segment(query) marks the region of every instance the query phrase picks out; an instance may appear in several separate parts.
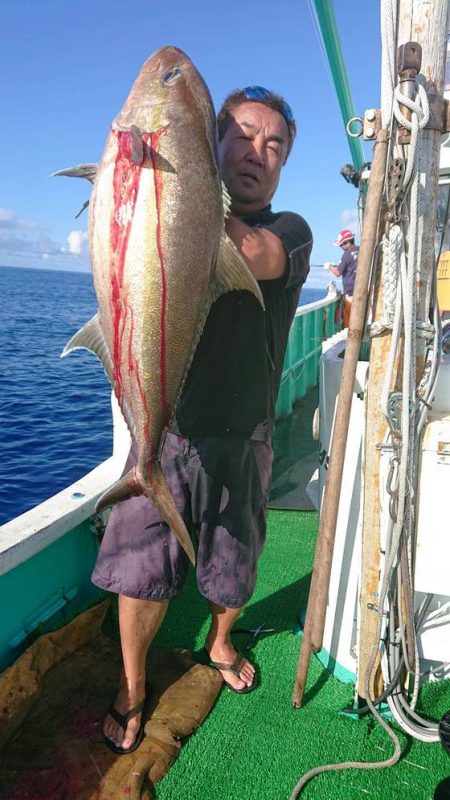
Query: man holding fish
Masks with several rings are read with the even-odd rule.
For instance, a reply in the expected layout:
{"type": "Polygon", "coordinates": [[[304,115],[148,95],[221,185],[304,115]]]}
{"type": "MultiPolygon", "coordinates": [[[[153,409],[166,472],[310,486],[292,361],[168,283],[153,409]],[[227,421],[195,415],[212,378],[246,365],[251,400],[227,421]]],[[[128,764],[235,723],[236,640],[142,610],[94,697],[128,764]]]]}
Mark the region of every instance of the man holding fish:
{"type": "Polygon", "coordinates": [[[304,218],[289,212],[273,213],[270,204],[297,131],[292,111],[283,98],[257,85],[231,93],[218,114],[218,147],[210,95],[191,61],[177,48],[162,48],[147,61],[111,132],[97,176],[90,211],[90,241],[94,275],[108,269],[96,283],[99,313],[67,348],[86,346],[101,357],[134,440],[125,477],[100,500],[100,508],[114,504],[93,575],[94,584],[119,594],[119,618],[124,671],[117,695],[105,719],[103,731],[108,746],[118,753],[132,752],[142,740],[146,679],[145,666],[148,649],[165,616],[169,600],[180,592],[195,545],[198,589],[209,601],[212,619],[205,646],[212,666],[219,670],[230,690],[246,694],[258,685],[254,665],[236,651],[229,634],[255,587],[257,561],[263,547],[272,462],[271,434],[274,422],[274,409],[289,330],[309,268],[312,234],[304,218]],[[136,98],[144,70],[153,76],[152,92],[178,92],[176,100],[153,106],[151,125],[143,119],[144,100],[136,98]],[[142,279],[154,281],[134,293],[132,284],[143,252],[142,279]],[[136,233],[153,213],[155,222],[147,239],[136,233]],[[177,326],[188,323],[191,303],[196,304],[188,333],[177,326]],[[189,135],[185,129],[176,144],[177,126],[191,125],[189,135]],[[222,199],[220,176],[227,190],[222,199]],[[144,303],[155,303],[151,315],[144,303]],[[155,278],[148,277],[156,261],[155,278]]]}

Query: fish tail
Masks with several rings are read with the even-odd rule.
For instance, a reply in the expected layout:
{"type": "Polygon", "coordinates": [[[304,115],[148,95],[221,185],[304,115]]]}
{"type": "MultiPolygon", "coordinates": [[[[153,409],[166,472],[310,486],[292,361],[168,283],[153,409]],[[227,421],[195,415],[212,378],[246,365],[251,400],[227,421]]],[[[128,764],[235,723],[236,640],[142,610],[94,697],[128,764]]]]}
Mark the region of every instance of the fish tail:
{"type": "Polygon", "coordinates": [[[151,464],[151,476],[145,483],[144,492],[159,510],[163,518],[167,523],[190,559],[191,563],[195,566],[195,554],[191,538],[189,534],[184,521],[176,505],[165,478],[162,469],[158,463],[151,464]]]}
{"type": "Polygon", "coordinates": [[[185,551],[193,565],[195,565],[195,554],[192,542],[182,516],[178,510],[159,464],[153,463],[150,468],[151,472],[148,480],[140,481],[135,466],[108,490],[102,494],[95,506],[95,511],[98,513],[118,502],[123,501],[131,497],[146,494],[160,512],[162,517],[167,523],[185,551]]]}

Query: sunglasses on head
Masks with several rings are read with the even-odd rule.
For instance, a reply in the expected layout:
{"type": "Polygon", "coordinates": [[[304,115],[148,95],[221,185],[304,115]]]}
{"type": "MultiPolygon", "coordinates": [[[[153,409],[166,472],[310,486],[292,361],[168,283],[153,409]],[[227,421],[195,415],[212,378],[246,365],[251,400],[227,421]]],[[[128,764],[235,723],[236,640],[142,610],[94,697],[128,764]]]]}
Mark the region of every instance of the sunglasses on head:
{"type": "MultiPolygon", "coordinates": [[[[261,86],[254,85],[256,86],[248,86],[242,90],[246,98],[250,100],[268,100],[273,97],[273,93],[261,86]]],[[[282,99],[279,110],[288,125],[294,123],[294,118],[292,110],[288,103],[282,99]]]]}

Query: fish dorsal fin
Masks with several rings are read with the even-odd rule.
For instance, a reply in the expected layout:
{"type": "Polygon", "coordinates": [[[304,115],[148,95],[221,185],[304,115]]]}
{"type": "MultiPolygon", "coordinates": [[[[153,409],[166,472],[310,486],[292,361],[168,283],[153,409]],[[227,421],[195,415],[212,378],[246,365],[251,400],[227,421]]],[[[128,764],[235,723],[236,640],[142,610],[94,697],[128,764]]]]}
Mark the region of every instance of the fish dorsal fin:
{"type": "Polygon", "coordinates": [[[216,268],[215,280],[211,298],[212,303],[220,296],[230,291],[237,290],[245,290],[254,294],[260,304],[264,309],[264,302],[260,288],[243,257],[232,240],[224,230],[221,238],[216,268]]]}
{"type": "Polygon", "coordinates": [[[230,212],[231,202],[231,198],[227,189],[227,188],[222,180],[222,194],[223,206],[224,218],[226,219],[230,212]]]}
{"type": "Polygon", "coordinates": [[[69,168],[65,168],[52,173],[50,177],[61,176],[85,178],[92,183],[94,182],[98,169],[98,163],[82,163],[69,168]]]}

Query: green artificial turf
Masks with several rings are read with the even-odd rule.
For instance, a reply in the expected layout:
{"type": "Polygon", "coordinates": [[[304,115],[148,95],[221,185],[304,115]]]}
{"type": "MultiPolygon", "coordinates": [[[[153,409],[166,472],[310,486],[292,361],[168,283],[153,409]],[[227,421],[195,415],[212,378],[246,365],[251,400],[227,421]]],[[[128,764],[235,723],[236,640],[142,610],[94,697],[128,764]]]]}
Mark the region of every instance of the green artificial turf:
{"type": "MultiPolygon", "coordinates": [[[[261,684],[254,692],[241,696],[223,689],[215,705],[201,727],[182,743],[180,755],[167,775],[156,788],[156,800],[287,800],[302,774],[314,766],[350,760],[377,761],[390,757],[393,751],[392,742],[372,717],[356,721],[339,715],[338,711],[352,702],[353,686],[342,684],[323,669],[317,658],[312,656],[302,710],[292,709],[291,700],[299,653],[298,612],[306,603],[319,516],[314,512],[270,511],[267,543],[260,561],[256,592],[238,622],[238,627],[254,628],[261,624],[276,631],[258,639],[247,652],[260,668],[261,684]]],[[[450,773],[450,760],[440,744],[427,744],[411,739],[400,731],[403,756],[399,764],[391,768],[372,770],[349,770],[319,775],[306,786],[300,796],[316,800],[391,799],[432,800],[436,785],[450,773]]],[[[208,605],[195,589],[195,577],[192,572],[181,597],[173,602],[154,646],[186,647],[194,651],[201,649],[208,626],[208,605]]],[[[448,681],[424,687],[421,705],[431,718],[438,719],[450,706],[450,686],[448,681]]],[[[251,637],[235,636],[241,650],[251,643],[251,637]]]]}

